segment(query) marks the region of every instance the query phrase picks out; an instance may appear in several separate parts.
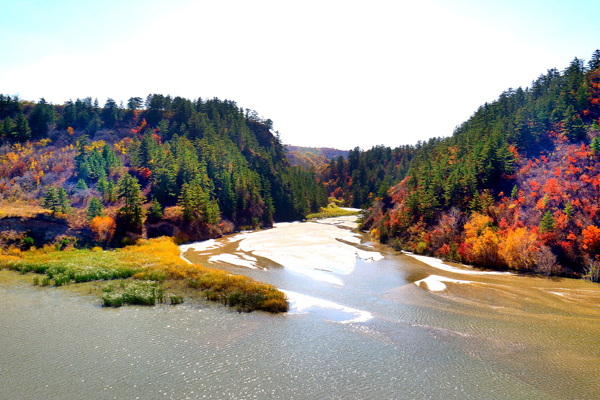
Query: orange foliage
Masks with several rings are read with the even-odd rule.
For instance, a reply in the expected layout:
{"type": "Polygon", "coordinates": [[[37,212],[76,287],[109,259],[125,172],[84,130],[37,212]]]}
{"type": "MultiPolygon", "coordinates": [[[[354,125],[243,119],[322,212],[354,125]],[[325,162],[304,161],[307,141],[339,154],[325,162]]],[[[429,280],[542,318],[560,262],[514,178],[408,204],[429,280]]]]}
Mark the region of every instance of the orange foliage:
{"type": "Polygon", "coordinates": [[[488,216],[478,213],[474,213],[469,221],[464,225],[466,236],[465,243],[470,250],[467,257],[469,261],[479,264],[492,265],[496,265],[498,261],[498,250],[499,240],[495,232],[491,227],[492,219],[488,216]]]}
{"type": "Polygon", "coordinates": [[[535,260],[539,247],[539,237],[535,231],[530,231],[526,228],[518,228],[513,230],[508,230],[505,236],[501,238],[499,246],[499,253],[502,258],[510,268],[525,270],[533,268],[535,264],[535,260]]]}
{"type": "Polygon", "coordinates": [[[589,253],[595,253],[600,247],[600,229],[592,224],[582,231],[583,239],[583,248],[589,253]]]}
{"type": "Polygon", "coordinates": [[[116,223],[111,217],[107,216],[103,217],[101,216],[97,216],[91,220],[90,227],[97,242],[109,242],[112,238],[116,227],[116,223]]]}

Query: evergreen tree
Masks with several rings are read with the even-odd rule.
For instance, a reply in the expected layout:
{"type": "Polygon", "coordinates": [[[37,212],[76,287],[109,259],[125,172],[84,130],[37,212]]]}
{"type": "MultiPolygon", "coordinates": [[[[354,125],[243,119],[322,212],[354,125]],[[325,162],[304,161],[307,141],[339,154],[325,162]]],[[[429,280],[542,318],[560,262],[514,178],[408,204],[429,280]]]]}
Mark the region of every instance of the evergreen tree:
{"type": "Polygon", "coordinates": [[[75,187],[76,192],[77,191],[81,191],[89,189],[84,179],[79,179],[75,187]]]}
{"type": "Polygon", "coordinates": [[[58,204],[63,214],[67,213],[70,207],[69,206],[69,201],[67,193],[65,189],[61,187],[60,187],[57,192],[57,196],[58,204]]]}
{"type": "Polygon", "coordinates": [[[42,138],[46,137],[51,127],[54,123],[56,119],[54,108],[52,105],[47,103],[44,98],[41,98],[34,108],[30,117],[29,123],[30,125],[33,138],[42,138]]]}
{"type": "Polygon", "coordinates": [[[6,117],[3,122],[3,134],[7,137],[12,138],[13,136],[13,132],[15,128],[15,125],[12,118],[8,117],[6,117]]]}
{"type": "Polygon", "coordinates": [[[139,183],[137,179],[127,173],[124,174],[118,182],[117,186],[118,198],[124,200],[125,204],[118,211],[119,217],[123,224],[125,229],[140,230],[142,226],[143,212],[142,205],[145,199],[142,195],[139,183]]]}
{"type": "Polygon", "coordinates": [[[590,149],[594,155],[599,156],[600,154],[600,141],[597,136],[592,139],[592,141],[590,144],[590,149]]]}
{"type": "Polygon", "coordinates": [[[51,210],[52,215],[56,214],[56,213],[59,209],[60,205],[56,191],[54,187],[48,187],[47,190],[43,203],[44,208],[51,210]]]}
{"type": "Polygon", "coordinates": [[[160,219],[163,215],[163,210],[161,205],[154,197],[151,202],[151,204],[148,215],[150,219],[156,220],[160,219]]]}
{"type": "Polygon", "coordinates": [[[28,123],[27,119],[23,113],[18,113],[15,124],[15,128],[13,132],[14,138],[19,141],[23,141],[28,140],[31,136],[31,130],[28,123]]]}
{"type": "Polygon", "coordinates": [[[85,129],[86,129],[86,133],[90,134],[91,135],[95,134],[101,127],[102,123],[102,121],[98,115],[94,114],[88,123],[85,129]]]}
{"type": "Polygon", "coordinates": [[[94,197],[90,200],[87,210],[87,213],[86,213],[88,221],[91,221],[94,217],[99,216],[103,216],[103,206],[101,202],[98,198],[94,197]]]}
{"type": "Polygon", "coordinates": [[[595,50],[591,57],[590,61],[588,62],[588,66],[590,70],[594,70],[600,68],[600,49],[596,49],[598,50],[595,50]]]}
{"type": "Polygon", "coordinates": [[[556,220],[550,211],[547,211],[543,216],[539,224],[539,232],[542,233],[546,233],[551,232],[555,229],[556,225],[556,220]]]}

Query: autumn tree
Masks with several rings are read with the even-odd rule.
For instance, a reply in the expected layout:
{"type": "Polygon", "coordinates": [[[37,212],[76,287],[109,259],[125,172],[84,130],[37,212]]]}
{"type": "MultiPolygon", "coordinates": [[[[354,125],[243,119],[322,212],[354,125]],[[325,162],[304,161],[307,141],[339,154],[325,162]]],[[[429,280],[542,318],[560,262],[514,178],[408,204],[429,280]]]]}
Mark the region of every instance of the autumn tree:
{"type": "Polygon", "coordinates": [[[596,254],[600,249],[600,229],[594,225],[590,225],[582,231],[583,241],[583,249],[589,254],[596,254]]]}
{"type": "Polygon", "coordinates": [[[94,235],[95,240],[100,243],[106,243],[110,242],[114,234],[116,226],[115,221],[111,217],[107,216],[97,216],[92,219],[90,223],[90,227],[94,235]]]}
{"type": "Polygon", "coordinates": [[[535,265],[537,253],[539,250],[539,239],[536,233],[524,228],[509,229],[505,236],[500,240],[499,249],[499,254],[507,265],[511,268],[521,270],[531,270],[535,265]]]}

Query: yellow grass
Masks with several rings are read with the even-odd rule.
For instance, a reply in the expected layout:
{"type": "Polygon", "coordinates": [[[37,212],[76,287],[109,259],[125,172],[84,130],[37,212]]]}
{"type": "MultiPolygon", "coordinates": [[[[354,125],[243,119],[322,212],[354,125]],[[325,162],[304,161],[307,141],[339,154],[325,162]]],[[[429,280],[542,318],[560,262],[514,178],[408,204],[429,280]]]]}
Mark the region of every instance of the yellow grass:
{"type": "Polygon", "coordinates": [[[312,219],[327,218],[345,216],[353,215],[357,215],[361,212],[345,210],[338,207],[334,202],[330,202],[327,207],[322,207],[318,213],[312,213],[307,215],[305,219],[312,219]]]}
{"type": "Polygon", "coordinates": [[[36,216],[39,214],[50,214],[50,211],[39,206],[28,202],[22,201],[16,201],[12,202],[4,201],[0,201],[0,218],[13,217],[20,217],[31,218],[36,216]]]}
{"type": "Polygon", "coordinates": [[[188,286],[205,291],[207,298],[217,300],[245,311],[260,309],[272,312],[282,312],[288,310],[286,295],[270,285],[257,282],[248,277],[230,274],[226,272],[188,263],[180,257],[180,251],[172,238],[162,237],[154,239],[138,241],[136,245],[110,251],[101,252],[97,249],[83,250],[51,251],[50,247],[9,255],[0,255],[0,268],[9,268],[23,273],[32,272],[44,273],[54,280],[54,284],[59,286],[71,282],[82,282],[101,279],[118,279],[132,276],[137,279],[158,281],[171,280],[186,280],[188,286]]]}

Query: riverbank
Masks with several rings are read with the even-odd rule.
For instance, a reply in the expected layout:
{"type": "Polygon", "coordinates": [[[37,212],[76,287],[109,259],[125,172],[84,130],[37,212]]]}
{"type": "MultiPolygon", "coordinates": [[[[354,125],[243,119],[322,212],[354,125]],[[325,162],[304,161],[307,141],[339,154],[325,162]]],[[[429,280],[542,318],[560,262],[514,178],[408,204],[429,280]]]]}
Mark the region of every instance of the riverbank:
{"type": "MultiPolygon", "coordinates": [[[[108,251],[97,248],[91,250],[83,249],[74,249],[61,251],[49,246],[24,252],[15,251],[10,255],[0,255],[0,268],[19,271],[23,274],[34,273],[33,282],[45,286],[58,286],[99,280],[134,279],[162,283],[166,281],[185,281],[187,286],[202,291],[207,299],[218,301],[242,311],[263,310],[271,312],[287,312],[288,306],[285,294],[272,286],[257,282],[247,277],[188,263],[180,257],[180,250],[171,238],[162,237],[157,239],[141,240],[135,245],[108,251]]],[[[111,302],[105,301],[105,305],[119,305],[111,302]]]]}

